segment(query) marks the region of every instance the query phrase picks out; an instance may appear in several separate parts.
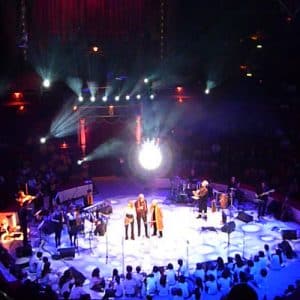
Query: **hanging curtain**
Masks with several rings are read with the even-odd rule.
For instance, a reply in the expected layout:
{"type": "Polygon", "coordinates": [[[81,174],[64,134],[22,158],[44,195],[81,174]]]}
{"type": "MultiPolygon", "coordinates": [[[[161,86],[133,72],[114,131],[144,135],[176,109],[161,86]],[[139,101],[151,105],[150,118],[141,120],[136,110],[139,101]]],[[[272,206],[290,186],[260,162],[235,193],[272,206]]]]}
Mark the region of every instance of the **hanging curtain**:
{"type": "Polygon", "coordinates": [[[90,36],[94,38],[102,39],[106,37],[120,37],[139,32],[143,30],[144,4],[145,0],[41,0],[32,2],[31,17],[31,29],[34,33],[46,36],[59,36],[64,39],[72,38],[74,35],[78,37],[78,35],[90,36]]]}

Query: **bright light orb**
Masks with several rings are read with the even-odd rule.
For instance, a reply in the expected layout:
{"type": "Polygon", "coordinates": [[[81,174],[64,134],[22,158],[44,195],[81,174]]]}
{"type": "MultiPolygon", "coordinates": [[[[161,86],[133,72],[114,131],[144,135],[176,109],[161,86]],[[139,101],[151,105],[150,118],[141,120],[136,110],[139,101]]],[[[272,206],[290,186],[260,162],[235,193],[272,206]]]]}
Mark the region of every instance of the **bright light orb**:
{"type": "Polygon", "coordinates": [[[138,157],[139,162],[144,169],[149,170],[153,170],[157,169],[160,165],[162,161],[162,156],[161,151],[158,144],[156,143],[154,139],[152,140],[148,140],[143,143],[140,150],[138,157]]]}
{"type": "Polygon", "coordinates": [[[49,88],[51,83],[50,84],[50,80],[47,78],[43,80],[43,85],[45,88],[49,88]]]}

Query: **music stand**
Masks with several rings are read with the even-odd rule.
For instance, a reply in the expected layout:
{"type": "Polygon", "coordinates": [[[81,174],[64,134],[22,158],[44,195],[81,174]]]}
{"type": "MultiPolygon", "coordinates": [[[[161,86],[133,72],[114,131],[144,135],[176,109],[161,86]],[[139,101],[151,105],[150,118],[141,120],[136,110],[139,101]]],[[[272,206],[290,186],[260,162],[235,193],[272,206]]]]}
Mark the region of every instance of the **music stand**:
{"type": "Polygon", "coordinates": [[[221,229],[221,231],[227,233],[228,238],[227,243],[227,244],[224,248],[224,249],[228,248],[229,249],[230,244],[231,246],[230,239],[230,234],[235,231],[235,229],[236,225],[234,221],[233,221],[226,223],[221,229]]]}

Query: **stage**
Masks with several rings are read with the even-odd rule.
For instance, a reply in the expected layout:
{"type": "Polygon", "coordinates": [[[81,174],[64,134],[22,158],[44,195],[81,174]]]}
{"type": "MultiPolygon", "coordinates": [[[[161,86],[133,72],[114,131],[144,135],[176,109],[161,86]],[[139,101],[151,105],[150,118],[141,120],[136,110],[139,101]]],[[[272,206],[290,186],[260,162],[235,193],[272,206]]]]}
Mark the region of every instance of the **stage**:
{"type": "MultiPolygon", "coordinates": [[[[153,265],[166,266],[170,261],[177,269],[177,259],[182,258],[192,272],[197,262],[204,262],[216,260],[219,255],[225,259],[237,253],[247,259],[254,256],[259,250],[263,250],[264,244],[269,244],[272,251],[282,242],[282,235],[284,230],[294,230],[299,231],[299,224],[292,222],[282,222],[270,216],[265,217],[261,220],[257,220],[256,204],[248,201],[244,203],[240,209],[254,220],[248,223],[241,220],[237,209],[223,211],[227,214],[227,223],[234,224],[235,228],[231,233],[225,232],[222,222],[222,210],[213,211],[209,207],[207,221],[203,219],[197,219],[197,209],[194,202],[190,201],[177,202],[170,199],[168,189],[143,186],[136,183],[108,182],[102,181],[96,183],[98,194],[93,195],[95,202],[107,201],[111,203],[113,211],[107,219],[107,230],[104,236],[96,236],[92,233],[93,227],[89,221],[85,219],[85,229],[83,234],[79,234],[78,241],[78,246],[75,252],[75,257],[71,259],[67,257],[57,260],[52,260],[51,265],[52,269],[61,273],[68,267],[72,266],[79,270],[88,278],[95,267],[100,266],[102,276],[110,277],[113,269],[117,268],[121,273],[125,272],[126,265],[131,265],[135,268],[139,264],[146,273],[151,272],[153,265]],[[141,238],[137,236],[137,229],[135,223],[135,240],[124,240],[124,210],[129,200],[135,200],[139,192],[144,193],[149,205],[153,199],[157,199],[162,209],[164,217],[163,239],[152,235],[148,240],[144,235],[143,226],[141,238]]],[[[30,238],[34,251],[41,249],[45,255],[53,257],[58,252],[55,246],[54,234],[49,235],[41,234],[37,229],[38,223],[31,226],[30,238]]],[[[66,226],[64,228],[61,247],[67,250],[70,246],[69,238],[66,226]]],[[[300,240],[295,240],[288,241],[296,252],[300,253],[300,240]]],[[[6,242],[12,253],[20,241],[6,242]]],[[[149,226],[151,235],[153,229],[149,226]]]]}

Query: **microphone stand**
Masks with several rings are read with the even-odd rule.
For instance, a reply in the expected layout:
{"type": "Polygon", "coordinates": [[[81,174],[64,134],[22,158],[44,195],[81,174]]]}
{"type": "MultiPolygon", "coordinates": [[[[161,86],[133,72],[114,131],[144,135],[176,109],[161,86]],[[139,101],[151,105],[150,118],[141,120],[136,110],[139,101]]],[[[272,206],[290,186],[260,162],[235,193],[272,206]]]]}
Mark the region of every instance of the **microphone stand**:
{"type": "Polygon", "coordinates": [[[187,259],[186,260],[187,262],[186,263],[188,271],[189,269],[189,240],[187,240],[186,243],[186,253],[187,259]]]}

